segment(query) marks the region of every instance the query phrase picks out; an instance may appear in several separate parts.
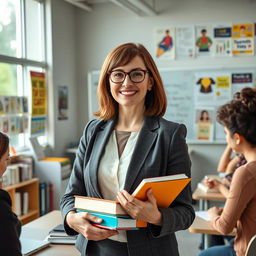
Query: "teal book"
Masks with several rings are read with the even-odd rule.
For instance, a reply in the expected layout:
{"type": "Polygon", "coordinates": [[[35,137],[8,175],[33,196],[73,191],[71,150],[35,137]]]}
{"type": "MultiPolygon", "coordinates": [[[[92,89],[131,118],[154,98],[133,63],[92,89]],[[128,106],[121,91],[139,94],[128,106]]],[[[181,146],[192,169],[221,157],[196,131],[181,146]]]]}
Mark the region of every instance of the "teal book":
{"type": "Polygon", "coordinates": [[[138,225],[137,220],[133,219],[128,215],[121,215],[108,214],[97,212],[90,211],[82,209],[78,209],[75,211],[80,212],[87,212],[93,215],[102,219],[102,222],[100,223],[93,223],[93,225],[98,227],[107,229],[116,230],[134,230],[138,229],[138,225]]]}

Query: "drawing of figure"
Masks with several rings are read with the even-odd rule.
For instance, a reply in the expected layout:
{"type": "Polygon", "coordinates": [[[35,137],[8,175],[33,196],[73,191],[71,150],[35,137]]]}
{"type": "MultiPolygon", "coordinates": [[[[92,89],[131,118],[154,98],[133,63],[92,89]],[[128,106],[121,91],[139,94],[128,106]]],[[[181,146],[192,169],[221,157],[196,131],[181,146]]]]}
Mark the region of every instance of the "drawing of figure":
{"type": "Polygon", "coordinates": [[[158,45],[156,56],[156,57],[160,57],[162,55],[166,52],[171,50],[173,46],[173,40],[170,34],[170,30],[166,30],[165,33],[165,35],[161,41],[158,45]]]}
{"type": "Polygon", "coordinates": [[[197,82],[197,84],[201,85],[200,90],[201,93],[211,93],[212,91],[212,87],[211,85],[215,84],[215,81],[211,78],[207,78],[207,77],[205,78],[200,78],[197,82]]]}
{"type": "Polygon", "coordinates": [[[212,43],[212,42],[211,38],[206,35],[207,34],[207,30],[206,29],[202,29],[201,32],[201,37],[198,38],[196,42],[196,46],[199,48],[199,52],[209,52],[209,48],[211,47],[212,43]]]}

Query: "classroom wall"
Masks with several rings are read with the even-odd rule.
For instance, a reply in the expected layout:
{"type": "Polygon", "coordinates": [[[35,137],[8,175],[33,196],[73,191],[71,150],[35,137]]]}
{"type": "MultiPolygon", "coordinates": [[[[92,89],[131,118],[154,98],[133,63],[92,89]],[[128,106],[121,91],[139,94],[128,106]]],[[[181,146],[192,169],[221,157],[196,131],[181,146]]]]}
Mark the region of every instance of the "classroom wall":
{"type": "Polygon", "coordinates": [[[75,17],[77,9],[62,0],[47,0],[47,8],[48,22],[51,18],[51,24],[47,24],[48,28],[47,42],[49,48],[52,48],[47,57],[50,69],[49,78],[49,121],[50,149],[47,147],[47,155],[56,156],[63,156],[70,142],[78,140],[77,129],[78,127],[77,122],[78,118],[77,111],[77,94],[78,89],[77,78],[77,55],[78,53],[76,45],[77,40],[76,33],[75,17]],[[68,120],[58,120],[58,86],[68,86],[68,120]]]}
{"type": "MultiPolygon", "coordinates": [[[[95,6],[93,12],[87,12],[76,8],[77,46],[77,54],[78,102],[79,102],[77,123],[78,131],[78,136],[80,136],[88,117],[87,97],[87,72],[95,70],[99,70],[106,55],[112,48],[122,43],[129,42],[136,42],[143,43],[153,55],[154,53],[154,28],[163,26],[174,25],[227,22],[239,22],[256,21],[255,12],[256,2],[251,0],[229,0],[221,1],[199,0],[174,0],[172,1],[164,0],[155,1],[159,15],[148,17],[139,17],[111,3],[99,4],[95,6]]],[[[222,144],[193,144],[189,145],[191,151],[193,187],[194,188],[199,180],[207,173],[212,172],[216,169],[217,162],[225,146],[222,144]]],[[[189,67],[193,66],[204,67],[205,65],[218,67],[241,66],[251,65],[256,63],[256,57],[242,57],[238,58],[220,58],[216,59],[212,58],[181,61],[157,61],[158,68],[175,67],[189,67]]]]}

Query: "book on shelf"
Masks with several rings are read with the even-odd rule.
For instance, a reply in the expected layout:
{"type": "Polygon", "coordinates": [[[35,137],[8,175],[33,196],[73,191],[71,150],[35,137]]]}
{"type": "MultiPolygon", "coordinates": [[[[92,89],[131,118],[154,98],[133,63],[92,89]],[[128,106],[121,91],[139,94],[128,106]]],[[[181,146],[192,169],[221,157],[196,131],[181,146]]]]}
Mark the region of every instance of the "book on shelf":
{"type": "Polygon", "coordinates": [[[141,225],[142,222],[139,221],[131,218],[129,215],[123,215],[107,214],[99,212],[90,211],[81,209],[77,209],[77,212],[89,212],[90,214],[102,219],[102,222],[98,223],[93,223],[93,225],[99,227],[112,230],[135,230],[141,227],[145,227],[145,224],[141,225]]]}
{"type": "Polygon", "coordinates": [[[204,192],[210,193],[214,193],[218,192],[218,190],[213,188],[208,188],[208,186],[207,186],[201,182],[197,184],[197,188],[198,188],[204,192]]]}
{"type": "Polygon", "coordinates": [[[156,177],[148,178],[143,179],[141,182],[132,194],[135,198],[142,200],[147,200],[147,190],[152,189],[154,197],[156,198],[157,203],[158,207],[166,208],[170,205],[186,186],[191,180],[191,178],[189,178],[184,174],[179,174],[175,175],[172,175],[156,177]]]}

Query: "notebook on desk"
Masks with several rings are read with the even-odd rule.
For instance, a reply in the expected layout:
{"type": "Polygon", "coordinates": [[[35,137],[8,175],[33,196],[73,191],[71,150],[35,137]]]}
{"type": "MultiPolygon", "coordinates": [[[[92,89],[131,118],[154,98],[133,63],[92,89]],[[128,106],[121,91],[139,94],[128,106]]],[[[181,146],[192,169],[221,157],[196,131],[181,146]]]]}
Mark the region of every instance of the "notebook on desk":
{"type": "Polygon", "coordinates": [[[49,246],[50,243],[48,241],[40,240],[28,239],[24,238],[20,238],[21,243],[22,253],[23,256],[27,256],[31,255],[36,252],[48,246],[49,246]]]}

